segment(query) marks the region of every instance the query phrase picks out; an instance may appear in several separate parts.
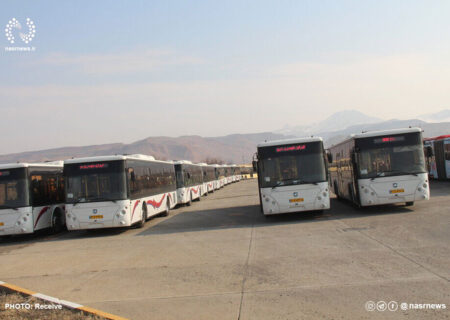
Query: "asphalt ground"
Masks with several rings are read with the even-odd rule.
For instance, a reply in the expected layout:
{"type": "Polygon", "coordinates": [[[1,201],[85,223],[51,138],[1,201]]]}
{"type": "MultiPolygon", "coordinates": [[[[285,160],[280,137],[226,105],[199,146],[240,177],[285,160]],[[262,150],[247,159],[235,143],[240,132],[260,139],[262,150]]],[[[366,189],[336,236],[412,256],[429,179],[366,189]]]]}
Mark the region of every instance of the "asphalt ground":
{"type": "Polygon", "coordinates": [[[332,198],[330,210],[323,213],[303,213],[283,215],[266,218],[259,212],[259,201],[256,180],[246,180],[228,186],[189,206],[172,210],[168,217],[158,217],[148,221],[143,229],[113,229],[67,232],[50,236],[43,234],[14,237],[0,242],[0,280],[53,296],[133,319],[411,319],[450,319],[450,182],[435,182],[431,184],[431,201],[417,202],[413,207],[387,206],[358,209],[332,198]],[[398,304],[397,311],[380,311],[392,301],[398,304]],[[446,310],[434,310],[424,304],[446,304],[446,310]],[[401,303],[407,303],[409,310],[401,310],[401,303]]]}

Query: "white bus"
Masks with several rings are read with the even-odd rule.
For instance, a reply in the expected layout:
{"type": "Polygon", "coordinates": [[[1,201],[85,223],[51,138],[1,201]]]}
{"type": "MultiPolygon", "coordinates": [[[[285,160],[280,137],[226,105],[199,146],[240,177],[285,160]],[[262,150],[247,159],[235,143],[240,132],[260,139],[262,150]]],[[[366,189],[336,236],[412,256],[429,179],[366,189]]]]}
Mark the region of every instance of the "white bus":
{"type": "Polygon", "coordinates": [[[64,174],[66,185],[66,223],[69,230],[134,226],[143,227],[148,218],[159,214],[166,215],[177,204],[175,172],[173,162],[156,161],[153,157],[142,155],[111,155],[65,160],[64,165],[64,174]]]}
{"type": "Polygon", "coordinates": [[[177,187],[177,194],[178,204],[185,204],[190,206],[193,200],[201,200],[201,194],[202,190],[203,180],[202,166],[185,160],[175,162],[176,181],[177,187]]]}
{"type": "Polygon", "coordinates": [[[233,182],[233,173],[232,166],[230,165],[224,165],[225,173],[225,185],[229,184],[233,182]]]}
{"type": "Polygon", "coordinates": [[[257,145],[257,160],[253,164],[258,173],[258,181],[261,209],[264,215],[272,215],[282,213],[330,209],[330,205],[325,154],[322,138],[317,137],[272,141],[261,143],[257,145]]]}
{"type": "Polygon", "coordinates": [[[64,210],[64,184],[62,172],[63,170],[63,161],[58,162],[36,163],[22,163],[6,164],[0,165],[0,236],[32,233],[38,230],[50,228],[54,232],[59,232],[65,227],[64,210]]]}
{"type": "Polygon", "coordinates": [[[237,182],[241,180],[241,167],[235,164],[231,166],[232,174],[232,182],[237,182]]]}
{"type": "Polygon", "coordinates": [[[431,178],[441,180],[450,180],[450,135],[443,135],[438,137],[428,138],[424,139],[425,153],[428,167],[428,171],[431,178]]]}
{"type": "Polygon", "coordinates": [[[396,203],[405,203],[412,206],[416,200],[429,200],[429,183],[425,165],[421,128],[405,128],[356,134],[329,149],[332,162],[330,166],[330,185],[338,198],[344,198],[359,206],[369,206],[396,203]]]}
{"type": "Polygon", "coordinates": [[[215,167],[207,164],[205,163],[201,163],[202,167],[203,177],[203,185],[204,193],[206,194],[214,192],[216,183],[215,182],[216,180],[215,167]]]}
{"type": "Polygon", "coordinates": [[[214,189],[214,190],[218,190],[223,187],[223,171],[224,171],[221,165],[217,164],[212,164],[211,166],[214,168],[215,172],[215,180],[213,181],[214,189]]]}

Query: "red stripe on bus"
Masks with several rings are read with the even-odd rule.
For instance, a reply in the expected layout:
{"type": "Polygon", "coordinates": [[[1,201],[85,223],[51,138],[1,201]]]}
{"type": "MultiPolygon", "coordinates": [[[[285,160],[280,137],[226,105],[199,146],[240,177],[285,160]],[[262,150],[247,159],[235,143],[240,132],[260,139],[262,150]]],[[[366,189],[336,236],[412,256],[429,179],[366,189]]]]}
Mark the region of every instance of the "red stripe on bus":
{"type": "Polygon", "coordinates": [[[197,194],[199,189],[199,188],[198,186],[196,191],[194,188],[191,188],[191,191],[195,191],[193,192],[197,194]]]}
{"type": "Polygon", "coordinates": [[[134,205],[132,212],[131,221],[132,221],[134,214],[135,210],[137,206],[140,202],[140,200],[137,200],[134,205]]]}
{"type": "Polygon", "coordinates": [[[159,208],[160,207],[162,203],[165,198],[166,194],[165,193],[159,202],[157,202],[153,200],[149,200],[148,199],[147,204],[151,205],[155,208],[159,208]]]}
{"type": "Polygon", "coordinates": [[[50,207],[46,207],[42,208],[38,215],[37,219],[34,225],[34,228],[36,228],[37,224],[41,217],[50,207]]]}

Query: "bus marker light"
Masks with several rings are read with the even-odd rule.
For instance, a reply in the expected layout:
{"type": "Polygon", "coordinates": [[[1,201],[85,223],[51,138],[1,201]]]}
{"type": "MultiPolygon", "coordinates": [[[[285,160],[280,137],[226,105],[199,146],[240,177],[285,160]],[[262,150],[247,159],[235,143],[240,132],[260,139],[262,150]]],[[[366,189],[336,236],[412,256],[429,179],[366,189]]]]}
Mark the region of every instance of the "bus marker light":
{"type": "Polygon", "coordinates": [[[4,223],[2,222],[0,222],[0,226],[4,226],[4,223]]]}
{"type": "Polygon", "coordinates": [[[404,191],[404,189],[392,189],[388,191],[390,192],[388,193],[392,194],[403,193],[404,191]]]}
{"type": "Polygon", "coordinates": [[[90,218],[88,219],[102,219],[103,217],[103,215],[93,215],[88,217],[90,218]]]}

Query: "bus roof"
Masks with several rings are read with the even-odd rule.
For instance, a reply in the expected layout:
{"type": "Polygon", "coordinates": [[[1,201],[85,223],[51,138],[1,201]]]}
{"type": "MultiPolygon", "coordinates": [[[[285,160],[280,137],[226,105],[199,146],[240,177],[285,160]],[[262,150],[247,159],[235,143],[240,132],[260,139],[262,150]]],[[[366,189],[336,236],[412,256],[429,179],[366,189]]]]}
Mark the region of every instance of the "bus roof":
{"type": "Polygon", "coordinates": [[[131,160],[135,160],[154,161],[171,163],[167,161],[155,160],[156,159],[154,157],[140,154],[134,154],[132,155],[115,155],[95,156],[91,157],[77,158],[69,159],[64,161],[65,164],[79,163],[90,162],[104,161],[125,160],[129,159],[131,160]]]}
{"type": "Polygon", "coordinates": [[[432,141],[441,140],[450,139],[450,135],[440,135],[442,136],[433,137],[425,138],[424,141],[432,141]]]}
{"type": "MultiPolygon", "coordinates": [[[[191,162],[192,161],[186,160],[178,160],[174,161],[174,164],[195,164],[191,162]]],[[[199,163],[198,165],[200,165],[199,163]]]]}
{"type": "Polygon", "coordinates": [[[63,161],[53,161],[49,162],[45,162],[29,163],[21,162],[4,164],[0,164],[0,169],[9,169],[18,168],[37,167],[63,167],[63,161]]]}
{"type": "Polygon", "coordinates": [[[411,128],[403,128],[386,130],[376,131],[370,131],[351,135],[351,137],[358,138],[373,137],[385,135],[398,134],[405,133],[418,132],[422,132],[422,128],[413,127],[411,128]]]}
{"type": "Polygon", "coordinates": [[[258,148],[261,147],[272,146],[285,145],[299,143],[304,143],[322,141],[324,140],[320,137],[305,137],[303,138],[296,138],[290,139],[276,140],[259,143],[257,146],[258,148]]]}
{"type": "Polygon", "coordinates": [[[356,134],[352,134],[343,140],[329,147],[329,148],[337,146],[341,144],[349,141],[353,139],[365,138],[370,137],[374,137],[386,135],[390,135],[406,133],[418,132],[422,132],[422,128],[413,127],[411,128],[402,128],[385,130],[364,132],[356,134]]]}

